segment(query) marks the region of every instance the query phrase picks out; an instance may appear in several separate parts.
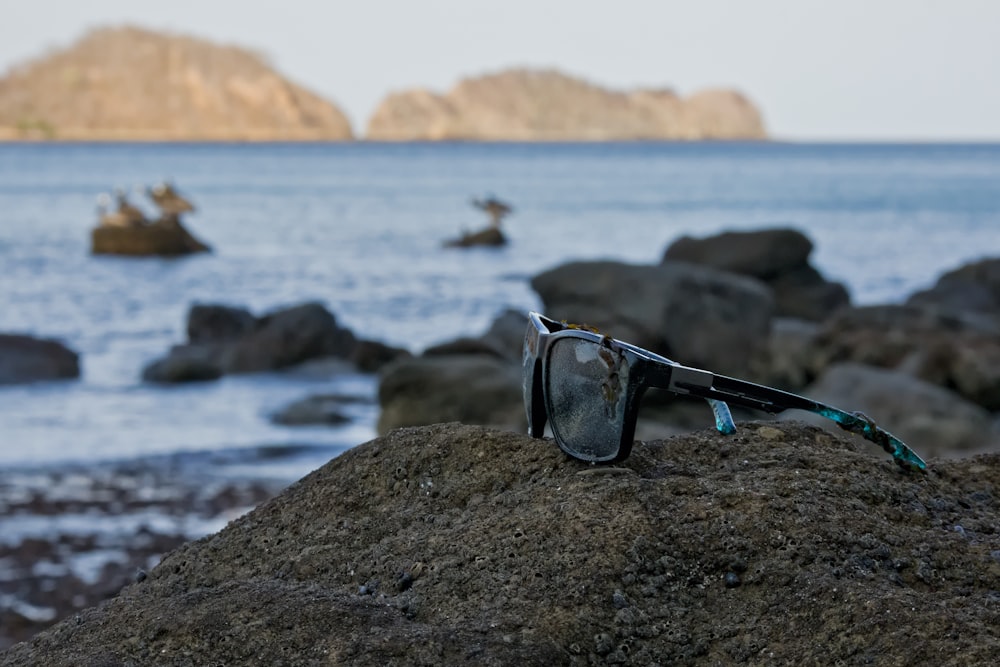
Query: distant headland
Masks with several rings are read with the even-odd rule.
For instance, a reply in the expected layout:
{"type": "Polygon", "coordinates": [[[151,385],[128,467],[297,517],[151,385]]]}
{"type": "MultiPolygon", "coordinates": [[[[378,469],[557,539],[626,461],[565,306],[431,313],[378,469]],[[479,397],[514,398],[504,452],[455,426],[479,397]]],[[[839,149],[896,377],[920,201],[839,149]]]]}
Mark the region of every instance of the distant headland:
{"type": "Polygon", "coordinates": [[[711,89],[684,98],[667,89],[622,91],[610,90],[555,70],[514,69],[464,79],[444,95],[420,88],[388,94],[368,121],[364,136],[356,136],[347,117],[337,104],[289,80],[251,50],[216,44],[199,38],[126,26],[95,29],[70,46],[13,68],[0,77],[0,140],[181,141],[348,141],[360,138],[378,141],[424,141],[447,140],[496,141],[720,140],[767,139],[760,111],[742,94],[732,89],[711,89]]]}

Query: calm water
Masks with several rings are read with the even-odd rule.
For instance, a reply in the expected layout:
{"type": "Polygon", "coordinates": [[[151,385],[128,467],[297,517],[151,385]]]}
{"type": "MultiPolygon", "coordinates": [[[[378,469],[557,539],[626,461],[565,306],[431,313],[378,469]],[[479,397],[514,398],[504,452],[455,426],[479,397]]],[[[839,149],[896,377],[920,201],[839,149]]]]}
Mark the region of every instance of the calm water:
{"type": "Polygon", "coordinates": [[[188,451],[250,451],[261,446],[316,445],[318,459],[374,436],[375,405],[353,405],[355,423],[343,428],[288,429],[269,424],[268,414],[291,401],[320,391],[374,396],[374,380],[354,375],[316,381],[282,374],[227,378],[216,383],[165,388],[143,385],[139,378],[144,365],[184,339],[185,314],[193,301],[242,305],[259,312],[308,300],[322,300],[343,323],[361,335],[418,350],[432,343],[482,331],[502,308],[539,305],[527,282],[534,273],[576,258],[613,258],[642,263],[656,263],[669,242],[681,234],[704,235],[727,229],[791,225],[806,231],[815,243],[814,261],[825,275],[846,282],[856,303],[894,302],[933,282],[941,272],[973,259],[1000,253],[1000,145],[787,145],[737,144],[485,145],[0,145],[0,330],[61,338],[82,355],[83,375],[79,381],[0,389],[0,465],[114,458],[188,451]],[[216,248],[212,255],[173,260],[91,257],[88,244],[96,194],[118,186],[153,183],[171,177],[201,209],[188,222],[193,232],[216,248]],[[511,201],[517,210],[504,226],[512,243],[502,250],[447,250],[441,242],[485,222],[468,200],[491,192],[511,201]]]}

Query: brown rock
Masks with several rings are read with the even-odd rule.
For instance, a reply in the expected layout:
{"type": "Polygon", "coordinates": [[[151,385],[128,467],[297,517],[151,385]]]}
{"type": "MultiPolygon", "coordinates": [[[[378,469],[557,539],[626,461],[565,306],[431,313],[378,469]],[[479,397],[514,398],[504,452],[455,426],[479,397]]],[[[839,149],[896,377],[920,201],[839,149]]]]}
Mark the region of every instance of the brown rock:
{"type": "Polygon", "coordinates": [[[862,664],[993,665],[1000,650],[996,596],[1000,586],[1000,538],[997,533],[1000,455],[936,463],[928,475],[902,473],[873,446],[797,423],[773,423],[760,435],[752,423],[730,438],[710,430],[642,445],[616,467],[594,466],[566,458],[553,443],[518,434],[452,424],[400,430],[350,450],[212,536],[187,544],[103,606],[82,612],[1,655],[0,665],[197,664],[381,665],[862,664]]]}
{"type": "Polygon", "coordinates": [[[349,140],[353,135],[347,119],[336,106],[279,75],[261,56],[241,48],[217,45],[200,39],[130,27],[99,29],[89,33],[74,45],[12,69],[0,81],[0,137],[99,140],[349,140]]]}
{"type": "Polygon", "coordinates": [[[384,141],[432,140],[577,141],[656,139],[765,139],[766,135],[759,111],[744,97],[735,91],[721,90],[702,91],[684,100],[670,91],[641,90],[630,92],[611,91],[553,70],[515,69],[463,80],[444,96],[420,89],[392,94],[383,101],[369,121],[367,139],[384,141]]]}
{"type": "Polygon", "coordinates": [[[123,227],[119,226],[99,225],[92,230],[92,254],[103,254],[137,256],[177,256],[211,251],[210,247],[197,239],[176,219],[165,219],[147,225],[123,227]]]}

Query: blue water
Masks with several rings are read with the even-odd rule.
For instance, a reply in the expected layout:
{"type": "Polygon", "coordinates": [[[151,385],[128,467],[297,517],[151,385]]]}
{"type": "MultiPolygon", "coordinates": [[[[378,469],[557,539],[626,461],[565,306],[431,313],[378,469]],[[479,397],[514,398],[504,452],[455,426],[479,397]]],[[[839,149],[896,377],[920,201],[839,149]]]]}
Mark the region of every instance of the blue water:
{"type": "Polygon", "coordinates": [[[632,143],[564,145],[484,144],[206,145],[0,145],[0,330],[60,338],[83,356],[80,381],[0,388],[0,466],[210,450],[238,451],[291,444],[320,446],[322,458],[374,436],[375,404],[352,406],[354,422],[346,427],[291,429],[270,424],[269,412],[309,394],[334,391],[373,398],[376,382],[363,374],[309,380],[290,373],[233,377],[214,383],[162,388],[140,382],[142,367],[184,339],[185,314],[193,302],[243,305],[259,312],[308,300],[322,300],[355,333],[418,351],[432,343],[483,331],[502,308],[539,306],[527,282],[535,273],[573,259],[612,258],[641,263],[656,263],[669,242],[682,234],[705,235],[724,230],[790,225],[804,230],[815,242],[814,262],[826,276],[845,282],[855,303],[898,302],[961,263],[1000,252],[1000,145],[849,145],[632,143]],[[154,183],[169,177],[200,207],[187,226],[215,249],[214,254],[173,260],[92,257],[88,247],[96,194],[114,187],[154,183]],[[511,201],[517,211],[504,225],[511,242],[505,249],[445,250],[441,242],[485,223],[468,200],[491,193],[511,201]]]}

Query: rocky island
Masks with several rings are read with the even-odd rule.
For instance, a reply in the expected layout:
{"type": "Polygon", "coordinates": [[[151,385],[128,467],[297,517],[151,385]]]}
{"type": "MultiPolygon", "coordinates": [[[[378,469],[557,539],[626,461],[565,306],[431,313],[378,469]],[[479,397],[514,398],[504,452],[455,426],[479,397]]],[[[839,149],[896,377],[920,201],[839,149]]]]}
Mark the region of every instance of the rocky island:
{"type": "Polygon", "coordinates": [[[704,90],[684,98],[669,90],[613,91],[554,70],[513,69],[463,80],[443,96],[423,88],[390,94],[378,107],[368,124],[366,139],[382,141],[470,140],[497,141],[604,141],[627,140],[755,140],[767,137],[760,111],[745,96],[733,90],[723,89],[704,90]]]}
{"type": "Polygon", "coordinates": [[[293,83],[273,69],[262,56],[242,48],[218,45],[201,39],[131,27],[95,29],[69,48],[58,50],[8,71],[0,80],[0,140],[34,139],[150,141],[175,140],[198,141],[237,140],[351,140],[353,136],[349,121],[336,105],[293,83]]]}

